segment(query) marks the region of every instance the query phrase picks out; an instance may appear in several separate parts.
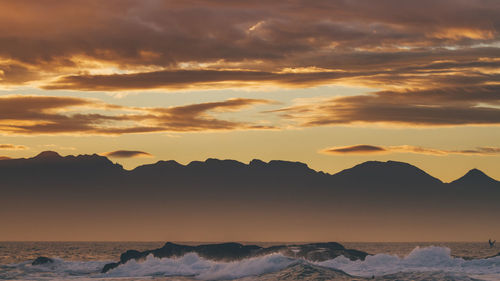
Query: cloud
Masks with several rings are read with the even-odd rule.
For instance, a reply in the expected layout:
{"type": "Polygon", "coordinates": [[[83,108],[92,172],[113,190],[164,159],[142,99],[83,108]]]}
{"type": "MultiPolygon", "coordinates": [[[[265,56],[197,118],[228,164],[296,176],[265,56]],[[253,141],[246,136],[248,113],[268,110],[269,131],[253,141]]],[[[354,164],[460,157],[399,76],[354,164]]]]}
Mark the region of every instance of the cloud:
{"type": "Polygon", "coordinates": [[[101,154],[104,156],[118,158],[126,158],[145,157],[154,157],[153,155],[147,152],[141,151],[121,150],[115,150],[117,151],[108,152],[101,154]]]}
{"type": "Polygon", "coordinates": [[[4,144],[0,144],[0,150],[23,150],[27,149],[27,147],[23,145],[4,144]]]}
{"type": "MultiPolygon", "coordinates": [[[[193,2],[112,0],[106,2],[77,0],[59,2],[54,0],[48,5],[33,1],[2,1],[0,14],[0,84],[22,84],[32,81],[44,81],[38,84],[51,89],[114,90],[164,88],[190,88],[192,83],[207,84],[220,83],[219,87],[231,86],[239,81],[275,83],[305,87],[336,82],[337,75],[319,72],[312,75],[283,75],[284,69],[323,69],[357,77],[364,82],[385,84],[376,77],[390,71],[400,84],[405,80],[404,75],[421,75],[423,71],[445,71],[469,76],[470,64],[478,64],[480,59],[498,57],[498,47],[500,22],[498,15],[500,8],[494,1],[463,1],[443,0],[414,3],[391,0],[375,3],[371,1],[308,1],[292,0],[276,2],[258,1],[243,4],[232,1],[218,1],[198,0],[193,2]],[[456,61],[459,68],[445,68],[434,63],[443,60],[456,61]],[[369,69],[370,75],[361,75],[369,69]]],[[[477,65],[474,72],[486,71],[491,66],[477,65]]]]}
{"type": "Polygon", "coordinates": [[[423,154],[439,156],[444,156],[452,154],[467,155],[472,155],[489,156],[500,155],[500,147],[477,147],[473,149],[457,150],[451,150],[435,149],[409,145],[391,146],[358,145],[354,145],[350,146],[332,147],[321,150],[320,153],[332,155],[353,154],[363,154],[386,153],[406,153],[423,154]]]}
{"type": "MultiPolygon", "coordinates": [[[[192,89],[248,87],[314,87],[319,85],[340,84],[374,87],[381,91],[363,95],[333,98],[325,103],[301,107],[293,106],[281,110],[283,117],[295,120],[302,126],[372,123],[424,126],[455,126],[499,123],[500,62],[498,58],[500,37],[500,6],[494,1],[473,0],[469,1],[441,0],[417,2],[386,0],[376,3],[372,1],[325,1],[252,1],[248,3],[220,0],[173,1],[133,0],[86,1],[82,0],[52,1],[50,5],[29,1],[3,1],[0,6],[0,86],[30,85],[49,90],[118,91],[153,89],[192,89]]],[[[9,129],[16,131],[44,131],[54,133],[71,131],[119,134],[136,132],[216,130],[246,127],[241,123],[202,117],[206,112],[188,119],[203,125],[197,126],[159,112],[127,108],[138,115],[81,114],[49,116],[46,108],[43,117],[50,119],[33,126],[30,118],[9,129]],[[104,126],[113,123],[124,123],[123,118],[132,118],[137,126],[126,127],[104,126]]],[[[75,104],[67,107],[89,106],[88,100],[64,100],[75,104]]]]}
{"type": "Polygon", "coordinates": [[[351,145],[353,146],[334,147],[328,148],[324,150],[321,151],[322,153],[327,154],[364,154],[379,153],[388,151],[384,148],[379,146],[367,145],[351,145]]]}
{"type": "Polygon", "coordinates": [[[181,89],[199,87],[212,88],[247,86],[256,86],[255,82],[271,84],[278,84],[283,86],[294,87],[324,84],[345,77],[359,76],[359,73],[349,74],[334,72],[279,73],[258,71],[228,70],[177,70],[175,71],[160,71],[129,74],[93,75],[82,75],[64,76],[46,85],[42,86],[45,89],[68,89],[90,91],[111,91],[156,88],[181,89]]]}
{"type": "Polygon", "coordinates": [[[214,117],[221,112],[232,112],[241,110],[255,105],[272,103],[268,100],[235,98],[217,102],[210,102],[180,106],[166,107],[129,107],[103,103],[97,100],[72,97],[36,96],[9,95],[0,97],[0,133],[7,134],[89,134],[116,134],[166,132],[186,132],[259,129],[269,129],[273,126],[265,126],[248,122],[230,121],[214,117]]]}
{"type": "Polygon", "coordinates": [[[398,91],[382,91],[368,94],[333,98],[325,101],[296,105],[272,111],[280,114],[284,118],[293,120],[298,122],[300,126],[308,127],[330,125],[379,123],[397,125],[432,126],[483,125],[500,125],[500,85],[484,85],[469,87],[452,87],[437,89],[398,91]]]}
{"type": "Polygon", "coordinates": [[[5,156],[0,156],[0,161],[3,160],[9,160],[13,158],[6,156],[5,156]]]}

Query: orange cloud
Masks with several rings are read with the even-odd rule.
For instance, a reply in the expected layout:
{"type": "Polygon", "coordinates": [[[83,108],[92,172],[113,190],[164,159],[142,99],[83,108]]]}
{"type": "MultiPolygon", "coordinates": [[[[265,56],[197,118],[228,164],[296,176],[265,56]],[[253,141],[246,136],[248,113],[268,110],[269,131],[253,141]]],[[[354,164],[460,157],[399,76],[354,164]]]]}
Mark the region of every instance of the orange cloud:
{"type": "Polygon", "coordinates": [[[447,87],[438,89],[403,91],[383,91],[362,95],[339,97],[319,102],[297,105],[273,111],[271,112],[280,113],[282,117],[297,121],[300,126],[308,127],[329,125],[352,124],[361,123],[365,124],[376,123],[399,125],[430,126],[448,126],[489,124],[493,125],[500,124],[500,85],[480,86],[466,87],[447,87]]]}
{"type": "MultiPolygon", "coordinates": [[[[414,3],[390,0],[378,4],[371,1],[254,1],[244,4],[231,1],[156,1],[110,0],[104,2],[92,0],[50,1],[50,5],[33,0],[23,1],[1,1],[0,9],[0,84],[19,85],[35,81],[49,89],[112,90],[165,88],[189,88],[193,83],[215,87],[238,85],[240,81],[259,83],[263,82],[302,87],[337,82],[338,76],[317,71],[314,75],[280,75],[287,69],[311,69],[342,72],[348,72],[347,77],[356,77],[356,83],[393,86],[413,84],[417,80],[433,81],[432,76],[423,79],[419,70],[410,71],[408,66],[429,67],[437,60],[453,60],[459,63],[477,63],[479,58],[497,58],[498,54],[499,7],[492,2],[474,0],[463,2],[443,0],[414,3]]],[[[473,70],[458,66],[455,72],[468,77],[479,75],[485,68],[473,70]]],[[[440,73],[445,70],[431,67],[423,71],[440,73]]]]}
{"type": "MultiPolygon", "coordinates": [[[[190,89],[273,86],[284,87],[311,87],[328,84],[344,84],[376,87],[383,90],[372,94],[338,98],[305,107],[291,107],[280,110],[284,117],[296,120],[303,126],[367,123],[384,123],[423,126],[440,126],[499,123],[498,90],[500,83],[499,36],[500,22],[500,7],[492,2],[476,0],[458,2],[451,0],[423,1],[413,2],[393,0],[376,3],[372,1],[254,1],[247,3],[220,0],[173,1],[150,1],[118,0],[98,1],[92,0],[50,1],[50,5],[33,0],[28,1],[0,1],[0,85],[11,87],[26,84],[50,90],[65,89],[84,91],[115,91],[153,89],[190,89]]],[[[243,124],[206,117],[207,112],[181,119],[160,111],[126,108],[137,113],[120,116],[107,114],[51,114],[50,110],[61,111],[57,104],[54,109],[44,108],[42,112],[33,107],[29,113],[42,118],[13,117],[0,120],[0,130],[16,133],[96,132],[113,134],[170,131],[220,130],[236,127],[245,128],[243,124]],[[113,126],[129,118],[139,126],[113,126]]],[[[68,108],[97,106],[94,101],[67,99],[68,108]]],[[[28,111],[12,112],[8,114],[27,116],[28,111]]]]}
{"type": "Polygon", "coordinates": [[[136,107],[129,107],[103,103],[96,100],[72,97],[28,96],[15,95],[0,97],[0,133],[7,134],[77,134],[81,133],[100,134],[117,134],[163,132],[185,132],[231,130],[268,129],[273,127],[244,122],[230,121],[213,117],[218,112],[238,111],[254,105],[271,103],[271,101],[259,99],[233,99],[217,102],[211,102],[171,107],[152,107],[148,108],[136,107]],[[85,109],[91,109],[100,113],[87,113],[85,109]]]}
{"type": "Polygon", "coordinates": [[[27,147],[22,145],[5,144],[0,144],[0,150],[23,150],[27,149],[27,147]]]}

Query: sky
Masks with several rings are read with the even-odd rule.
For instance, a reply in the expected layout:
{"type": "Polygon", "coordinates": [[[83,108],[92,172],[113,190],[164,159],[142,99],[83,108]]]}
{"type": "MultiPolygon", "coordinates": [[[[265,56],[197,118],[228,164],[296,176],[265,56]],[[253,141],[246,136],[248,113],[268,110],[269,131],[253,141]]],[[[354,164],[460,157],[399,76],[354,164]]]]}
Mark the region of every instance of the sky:
{"type": "Polygon", "coordinates": [[[96,153],[104,155],[130,169],[142,164],[171,159],[182,163],[209,158],[234,159],[247,162],[255,158],[267,161],[274,159],[300,161],[317,170],[333,173],[368,160],[396,160],[410,163],[445,181],[455,180],[474,167],[500,180],[500,16],[500,2],[493,0],[353,1],[260,1],[196,0],[184,1],[130,0],[0,1],[0,158],[31,157],[45,150],[55,150],[63,155],[96,153]]]}

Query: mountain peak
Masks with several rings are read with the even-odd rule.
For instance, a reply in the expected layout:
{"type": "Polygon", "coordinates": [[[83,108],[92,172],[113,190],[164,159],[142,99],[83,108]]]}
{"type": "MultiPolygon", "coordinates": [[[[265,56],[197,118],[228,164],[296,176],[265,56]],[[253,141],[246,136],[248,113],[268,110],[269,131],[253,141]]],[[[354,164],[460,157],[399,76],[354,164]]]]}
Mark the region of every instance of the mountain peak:
{"type": "Polygon", "coordinates": [[[405,184],[409,183],[418,184],[436,184],[443,183],[438,179],[433,177],[417,167],[404,162],[392,161],[383,162],[379,161],[368,161],[357,165],[352,168],[344,170],[334,175],[336,177],[348,182],[357,182],[361,181],[366,182],[370,182],[376,179],[384,179],[385,183],[400,184],[405,184]]]}
{"type": "Polygon", "coordinates": [[[455,184],[495,184],[499,183],[499,182],[485,174],[485,173],[478,169],[474,168],[474,169],[469,170],[465,175],[458,179],[450,183],[455,184]]]}
{"type": "Polygon", "coordinates": [[[61,155],[54,151],[44,151],[33,157],[33,159],[46,160],[52,160],[64,158],[61,155]]]}

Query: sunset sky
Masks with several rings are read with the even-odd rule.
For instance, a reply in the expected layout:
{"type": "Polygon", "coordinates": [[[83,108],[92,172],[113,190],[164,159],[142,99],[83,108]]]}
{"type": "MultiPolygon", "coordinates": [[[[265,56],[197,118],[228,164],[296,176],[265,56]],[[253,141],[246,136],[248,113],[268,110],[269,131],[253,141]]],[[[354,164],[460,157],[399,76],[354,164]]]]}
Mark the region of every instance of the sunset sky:
{"type": "Polygon", "coordinates": [[[182,1],[130,0],[0,1],[0,158],[32,157],[42,151],[53,150],[63,154],[102,154],[130,169],[142,164],[171,159],[184,163],[209,157],[242,161],[279,159],[305,162],[313,169],[334,173],[367,160],[396,160],[410,163],[445,181],[455,180],[474,167],[500,180],[500,0],[345,1],[270,1],[198,0],[182,1]]]}

